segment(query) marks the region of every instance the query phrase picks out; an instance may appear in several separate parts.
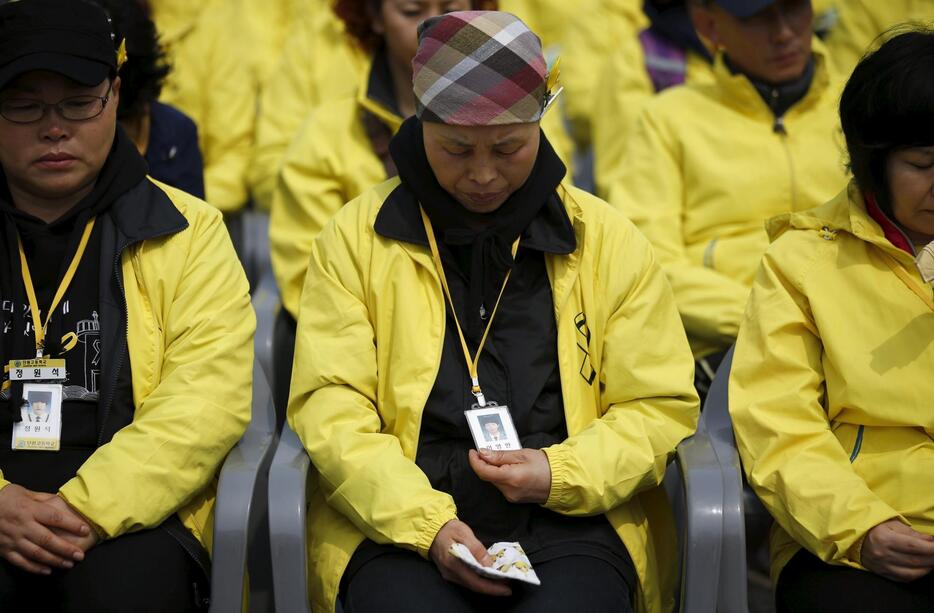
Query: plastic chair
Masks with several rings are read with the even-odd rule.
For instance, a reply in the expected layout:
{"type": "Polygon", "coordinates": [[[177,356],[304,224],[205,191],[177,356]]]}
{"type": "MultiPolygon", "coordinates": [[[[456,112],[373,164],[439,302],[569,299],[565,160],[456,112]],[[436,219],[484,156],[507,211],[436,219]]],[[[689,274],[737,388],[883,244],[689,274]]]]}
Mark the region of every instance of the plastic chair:
{"type": "MultiPolygon", "coordinates": [[[[678,502],[679,528],[682,546],[681,583],[681,610],[685,613],[705,613],[717,610],[719,563],[722,539],[722,476],[713,448],[706,434],[700,433],[682,442],[678,447],[676,459],[666,478],[666,484],[678,502]]],[[[298,436],[285,424],[270,470],[269,484],[270,512],[270,535],[272,550],[275,603],[277,613],[309,613],[306,553],[306,484],[311,464],[298,436]]]]}
{"type": "Polygon", "coordinates": [[[678,445],[675,461],[669,466],[664,483],[674,510],[681,548],[680,612],[685,613],[707,613],[718,610],[718,588],[720,581],[720,564],[724,530],[722,473],[711,442],[705,432],[699,432],[678,445]]]}
{"type": "Polygon", "coordinates": [[[308,594],[306,548],[307,541],[306,526],[306,486],[310,465],[310,459],[297,435],[286,423],[283,427],[269,473],[269,522],[275,609],[277,613],[310,613],[308,594]]]}
{"type": "Polygon", "coordinates": [[[721,613],[748,613],[747,575],[747,522],[766,526],[772,522],[768,513],[750,488],[744,486],[741,463],[729,412],[728,384],[734,351],[732,347],[722,361],[711,386],[700,421],[698,430],[708,436],[712,444],[722,473],[723,505],[723,542],[721,555],[718,608],[721,613]]]}
{"type": "Polygon", "coordinates": [[[239,214],[237,222],[239,226],[239,235],[236,246],[249,282],[251,289],[255,289],[267,271],[271,271],[271,264],[269,234],[269,216],[267,212],[248,209],[239,214]]]}
{"type": "Polygon", "coordinates": [[[278,290],[271,268],[261,276],[253,291],[252,303],[257,319],[257,325],[254,344],[255,358],[260,364],[268,382],[272,385],[275,380],[274,373],[274,332],[275,322],[281,307],[278,290]]]}
{"type": "Polygon", "coordinates": [[[266,480],[275,445],[274,412],[271,391],[259,361],[254,361],[253,383],[252,419],[244,435],[228,455],[220,471],[215,510],[213,551],[211,613],[242,612],[244,603],[244,583],[249,564],[250,584],[250,611],[270,610],[265,604],[271,600],[267,590],[262,590],[263,567],[268,565],[268,532],[265,528],[266,480]]]}

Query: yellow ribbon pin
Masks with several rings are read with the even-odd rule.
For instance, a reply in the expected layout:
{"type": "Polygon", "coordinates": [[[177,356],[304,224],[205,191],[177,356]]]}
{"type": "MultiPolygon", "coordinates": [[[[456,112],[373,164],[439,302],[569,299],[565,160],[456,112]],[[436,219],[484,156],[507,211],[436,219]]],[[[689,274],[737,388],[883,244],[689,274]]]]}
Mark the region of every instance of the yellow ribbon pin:
{"type": "Polygon", "coordinates": [[[124,38],[121,42],[118,48],[116,53],[117,69],[119,70],[122,66],[127,60],[128,56],[126,48],[126,39],[124,38]]]}
{"type": "Polygon", "coordinates": [[[560,74],[560,57],[555,60],[555,61],[550,71],[549,71],[546,83],[546,90],[549,94],[554,92],[556,86],[557,86],[560,74]]]}

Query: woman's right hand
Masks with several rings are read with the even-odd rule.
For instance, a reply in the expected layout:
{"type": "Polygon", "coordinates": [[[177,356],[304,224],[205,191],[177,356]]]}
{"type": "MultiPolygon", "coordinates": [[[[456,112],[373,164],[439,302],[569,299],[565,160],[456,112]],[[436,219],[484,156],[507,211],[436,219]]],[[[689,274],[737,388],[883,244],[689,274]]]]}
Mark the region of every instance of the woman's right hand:
{"type": "Polygon", "coordinates": [[[479,563],[484,566],[491,566],[493,561],[483,544],[477,539],[467,524],[457,519],[448,522],[439,530],[429,550],[429,554],[444,579],[478,593],[495,596],[511,596],[511,590],[505,582],[482,577],[458,558],[454,557],[450,552],[451,545],[456,542],[465,545],[479,563]]]}
{"type": "Polygon", "coordinates": [[[861,563],[866,569],[894,581],[907,582],[916,580],[930,573],[934,565],[934,537],[919,532],[897,520],[889,520],[874,527],[868,532],[861,549],[861,563]]]}
{"type": "Polygon", "coordinates": [[[73,568],[74,562],[83,560],[85,554],[81,548],[56,534],[57,529],[80,538],[90,533],[90,527],[73,513],[45,502],[44,498],[52,495],[36,493],[14,484],[7,484],[0,492],[0,555],[10,563],[29,572],[40,574],[50,574],[52,568],[73,568]]]}

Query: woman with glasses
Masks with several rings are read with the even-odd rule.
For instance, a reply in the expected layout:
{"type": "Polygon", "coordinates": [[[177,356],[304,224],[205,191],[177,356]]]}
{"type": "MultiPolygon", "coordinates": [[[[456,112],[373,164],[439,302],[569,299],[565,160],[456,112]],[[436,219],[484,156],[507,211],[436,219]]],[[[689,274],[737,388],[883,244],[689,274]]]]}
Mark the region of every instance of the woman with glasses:
{"type": "Polygon", "coordinates": [[[759,268],[737,341],[730,385],[730,408],[738,445],[749,482],[775,519],[771,540],[772,574],[776,580],[779,612],[934,611],[934,358],[934,79],[934,29],[899,32],[857,65],[844,90],[839,109],[854,178],[848,188],[824,206],[775,218],[768,224],[772,242],[759,268]]]}
{"type": "Polygon", "coordinates": [[[126,43],[115,37],[111,21],[99,4],[69,0],[21,0],[0,5],[0,241],[0,559],[0,611],[88,611],[189,612],[207,609],[214,485],[218,468],[250,419],[253,317],[246,280],[218,211],[190,195],[148,178],[146,163],[117,120],[126,43]]]}

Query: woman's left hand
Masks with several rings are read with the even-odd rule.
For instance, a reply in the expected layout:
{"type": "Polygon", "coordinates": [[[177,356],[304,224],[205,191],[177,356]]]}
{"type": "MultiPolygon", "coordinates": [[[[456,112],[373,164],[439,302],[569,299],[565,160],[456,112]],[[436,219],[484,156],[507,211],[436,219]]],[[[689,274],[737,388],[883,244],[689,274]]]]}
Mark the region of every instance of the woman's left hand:
{"type": "Polygon", "coordinates": [[[536,449],[524,449],[517,451],[491,451],[486,449],[479,451],[469,450],[469,463],[480,479],[491,483],[498,488],[510,503],[531,503],[542,504],[547,501],[551,486],[551,473],[549,461],[544,451],[536,449]]]}

